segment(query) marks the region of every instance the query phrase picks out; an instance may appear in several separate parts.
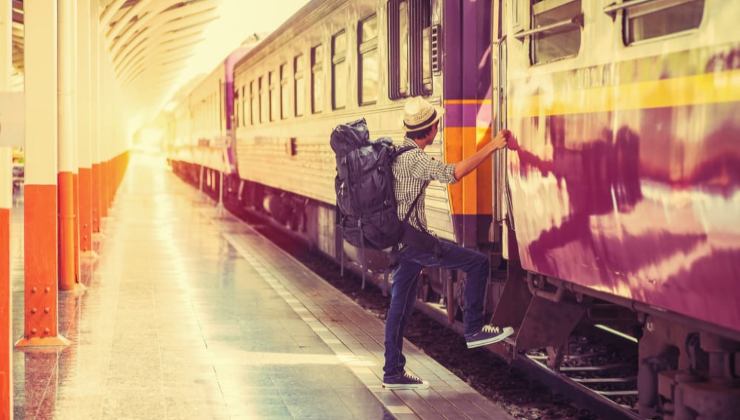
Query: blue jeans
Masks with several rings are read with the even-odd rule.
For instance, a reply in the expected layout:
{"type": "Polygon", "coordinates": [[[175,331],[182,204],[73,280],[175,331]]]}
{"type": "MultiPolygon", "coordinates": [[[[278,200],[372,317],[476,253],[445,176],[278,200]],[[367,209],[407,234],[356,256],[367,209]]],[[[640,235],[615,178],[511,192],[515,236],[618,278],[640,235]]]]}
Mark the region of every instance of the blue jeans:
{"type": "Polygon", "coordinates": [[[403,373],[406,360],[402,352],[404,328],[414,307],[417,291],[419,275],[423,267],[440,267],[461,270],[466,273],[466,279],[464,295],[465,303],[463,315],[465,334],[471,334],[479,331],[483,325],[483,307],[485,291],[490,271],[488,258],[483,254],[442,240],[440,256],[407,246],[398,252],[398,265],[392,273],[391,303],[387,313],[385,333],[385,363],[384,368],[385,378],[403,373]]]}

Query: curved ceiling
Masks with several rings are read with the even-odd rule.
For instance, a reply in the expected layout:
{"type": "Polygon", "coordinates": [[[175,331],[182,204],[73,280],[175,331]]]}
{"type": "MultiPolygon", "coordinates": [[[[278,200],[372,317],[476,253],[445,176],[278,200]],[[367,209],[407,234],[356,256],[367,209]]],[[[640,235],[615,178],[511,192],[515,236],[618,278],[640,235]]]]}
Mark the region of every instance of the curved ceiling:
{"type": "Polygon", "coordinates": [[[171,84],[176,79],[198,44],[205,40],[203,33],[207,25],[218,18],[218,0],[102,0],[100,20],[101,28],[117,79],[124,90],[137,92],[138,99],[149,103],[161,101],[171,84]]]}
{"type": "MultiPolygon", "coordinates": [[[[309,0],[283,0],[271,3],[248,2],[243,0],[88,0],[98,8],[99,29],[103,44],[110,60],[115,78],[126,97],[127,107],[139,113],[158,110],[187,80],[204,71],[201,67],[214,66],[239,44],[238,39],[250,44],[256,42],[256,33],[268,33],[309,0]]],[[[12,0],[13,20],[13,60],[17,78],[17,85],[21,90],[24,61],[24,0],[12,0]]],[[[77,7],[77,0],[66,0],[77,7]]]]}

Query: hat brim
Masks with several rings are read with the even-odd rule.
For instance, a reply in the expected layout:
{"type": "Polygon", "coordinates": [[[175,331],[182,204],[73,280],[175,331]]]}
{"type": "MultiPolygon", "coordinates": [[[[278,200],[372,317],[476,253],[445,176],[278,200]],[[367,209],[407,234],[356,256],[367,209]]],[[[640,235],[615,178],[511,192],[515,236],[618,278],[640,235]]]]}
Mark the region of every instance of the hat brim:
{"type": "Polygon", "coordinates": [[[441,117],[443,116],[445,112],[444,108],[438,107],[439,106],[434,106],[436,113],[435,118],[424,124],[420,126],[416,126],[410,129],[404,122],[402,122],[404,130],[407,132],[411,132],[420,131],[432,126],[436,123],[440,121],[441,117]]]}

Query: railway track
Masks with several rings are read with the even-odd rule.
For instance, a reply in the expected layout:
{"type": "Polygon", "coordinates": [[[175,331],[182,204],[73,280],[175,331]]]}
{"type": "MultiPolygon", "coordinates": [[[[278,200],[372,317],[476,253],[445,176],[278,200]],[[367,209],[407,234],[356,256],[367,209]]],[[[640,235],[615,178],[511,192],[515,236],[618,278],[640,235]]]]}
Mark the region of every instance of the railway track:
{"type": "MultiPolygon", "coordinates": [[[[555,370],[547,365],[551,357],[545,348],[518,352],[511,340],[485,348],[491,357],[507,360],[506,367],[497,366],[499,373],[488,376],[518,375],[515,381],[524,381],[516,387],[527,389],[497,391],[499,384],[490,384],[472,371],[488,368],[484,359],[479,366],[472,362],[469,366],[450,366],[449,355],[455,352],[467,354],[462,338],[462,324],[458,319],[451,323],[444,296],[437,302],[417,302],[417,308],[428,318],[446,327],[457,339],[459,345],[440,350],[430,348],[436,344],[423,340],[428,334],[429,325],[417,326],[417,341],[412,337],[408,337],[449,369],[465,379],[480,392],[510,408],[512,415],[522,419],[538,418],[607,419],[640,419],[635,410],[637,399],[637,340],[603,326],[581,325],[570,338],[561,361],[555,370]],[[571,402],[571,408],[564,408],[558,394],[571,402]],[[549,391],[550,397],[535,394],[549,391]],[[520,410],[520,405],[531,406],[520,410]],[[542,398],[553,400],[543,402],[542,398]],[[522,392],[532,394],[522,396],[522,392]]],[[[387,299],[382,290],[382,281],[376,287],[360,290],[361,275],[353,273],[340,280],[339,269],[332,264],[326,265],[327,258],[316,253],[307,253],[300,237],[262,214],[235,206],[228,202],[224,207],[300,260],[308,267],[341,290],[350,295],[365,308],[384,319],[387,299]]],[[[205,191],[214,200],[218,199],[216,193],[205,191]]],[[[436,341],[454,340],[441,337],[436,341]]]]}
{"type": "MultiPolygon", "coordinates": [[[[558,369],[553,369],[548,366],[548,349],[538,349],[525,352],[514,351],[514,343],[510,338],[500,344],[487,347],[487,349],[508,361],[512,367],[521,370],[527,376],[535,379],[554,392],[564,395],[576,404],[605,419],[641,419],[636,411],[637,397],[637,352],[636,343],[631,343],[634,348],[630,348],[629,343],[620,343],[623,337],[588,326],[584,326],[578,329],[579,334],[571,336],[568,344],[569,350],[558,369]]],[[[426,315],[462,335],[462,324],[457,321],[450,326],[446,309],[443,305],[427,303],[417,306],[426,315]]]]}

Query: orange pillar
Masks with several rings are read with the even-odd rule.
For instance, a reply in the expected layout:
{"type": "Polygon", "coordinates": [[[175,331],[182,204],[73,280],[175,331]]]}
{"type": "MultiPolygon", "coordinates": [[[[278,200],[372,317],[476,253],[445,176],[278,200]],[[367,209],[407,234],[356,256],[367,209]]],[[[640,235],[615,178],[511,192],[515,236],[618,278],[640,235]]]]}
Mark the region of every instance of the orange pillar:
{"type": "Polygon", "coordinates": [[[11,345],[12,321],[12,291],[10,279],[10,237],[12,198],[12,151],[10,147],[0,147],[0,198],[0,420],[11,419],[13,402],[12,393],[13,386],[12,379],[12,349],[11,345]]]}
{"type": "MultiPolygon", "coordinates": [[[[104,116],[102,109],[102,94],[103,84],[102,79],[103,75],[102,68],[102,42],[98,19],[91,18],[90,55],[91,88],[90,97],[90,122],[91,126],[90,137],[90,185],[91,229],[93,233],[100,234],[101,230],[100,220],[101,216],[100,189],[101,182],[100,163],[100,140],[103,127],[102,120],[104,116]]],[[[93,1],[91,5],[91,16],[95,16],[99,12],[97,2],[93,1]]]]}
{"type": "Polygon", "coordinates": [[[108,171],[109,167],[107,160],[101,162],[101,178],[100,183],[101,195],[100,212],[101,218],[107,217],[108,213],[109,200],[108,189],[110,178],[108,171]]]}
{"type": "MultiPolygon", "coordinates": [[[[12,151],[10,147],[2,146],[0,150],[0,420],[9,420],[13,417],[12,344],[12,291],[10,275],[10,238],[12,199],[12,151]]],[[[10,2],[2,1],[0,5],[0,91],[8,90],[12,65],[12,10],[10,2]]]]}
{"type": "Polygon", "coordinates": [[[98,233],[100,232],[101,205],[101,169],[99,163],[94,163],[92,166],[91,192],[92,224],[92,228],[93,232],[98,233]]]}
{"type": "Polygon", "coordinates": [[[76,71],[75,65],[76,53],[75,30],[76,5],[74,0],[59,0],[58,5],[58,16],[59,20],[58,35],[58,105],[59,109],[58,128],[58,179],[59,227],[59,288],[63,291],[80,291],[78,254],[77,247],[77,207],[75,197],[75,183],[77,175],[76,116],[75,108],[76,102],[76,71]]]}
{"type": "Polygon", "coordinates": [[[79,237],[80,229],[79,204],[79,177],[78,173],[73,173],[73,202],[75,218],[74,219],[74,266],[75,278],[78,283],[80,280],[79,262],[80,252],[80,235],[79,237]]]}
{"type": "Polygon", "coordinates": [[[92,71],[92,45],[98,45],[93,42],[97,35],[93,26],[90,0],[78,0],[78,25],[79,35],[77,39],[77,59],[78,111],[77,117],[78,125],[77,135],[78,145],[78,194],[79,248],[82,257],[94,258],[96,255],[92,247],[92,151],[91,145],[93,128],[93,120],[91,115],[93,111],[92,101],[94,81],[92,71]]]}
{"type": "Polygon", "coordinates": [[[57,256],[57,111],[57,2],[24,2],[25,47],[24,51],[25,69],[25,115],[43,115],[43,123],[26,124],[25,131],[24,265],[25,274],[24,297],[24,335],[16,345],[20,347],[55,346],[68,344],[67,340],[59,335],[57,307],[58,287],[57,256]]]}
{"type": "Polygon", "coordinates": [[[64,291],[75,289],[77,281],[75,270],[75,253],[74,248],[75,244],[74,231],[75,220],[74,199],[73,191],[74,185],[74,173],[64,171],[58,174],[58,191],[59,243],[59,288],[64,291]]]}
{"type": "Polygon", "coordinates": [[[92,226],[92,168],[81,167],[79,171],[79,201],[80,223],[80,229],[79,233],[80,241],[80,250],[84,256],[89,255],[94,252],[92,248],[92,235],[93,231],[92,226]]]}

